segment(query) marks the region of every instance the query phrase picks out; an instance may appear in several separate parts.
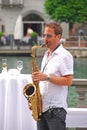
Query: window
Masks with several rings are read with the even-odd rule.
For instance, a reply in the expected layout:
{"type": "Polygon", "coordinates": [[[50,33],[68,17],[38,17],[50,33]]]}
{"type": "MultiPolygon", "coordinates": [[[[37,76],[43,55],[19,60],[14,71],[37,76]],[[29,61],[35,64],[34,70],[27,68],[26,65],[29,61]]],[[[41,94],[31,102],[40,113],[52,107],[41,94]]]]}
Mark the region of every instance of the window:
{"type": "Polygon", "coordinates": [[[9,5],[10,4],[10,0],[2,0],[2,4],[5,5],[9,5]]]}
{"type": "Polygon", "coordinates": [[[19,4],[23,4],[23,0],[12,0],[12,3],[16,5],[19,4]]]}
{"type": "Polygon", "coordinates": [[[23,1],[25,0],[1,0],[2,2],[1,1],[2,5],[23,5],[23,1]]]}

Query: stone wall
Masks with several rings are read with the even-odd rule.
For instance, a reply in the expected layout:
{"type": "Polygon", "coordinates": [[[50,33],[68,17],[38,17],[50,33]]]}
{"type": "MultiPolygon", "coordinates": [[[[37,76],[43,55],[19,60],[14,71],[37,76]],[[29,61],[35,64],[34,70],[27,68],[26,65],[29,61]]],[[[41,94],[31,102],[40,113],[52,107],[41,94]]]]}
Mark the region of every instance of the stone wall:
{"type": "Polygon", "coordinates": [[[80,58],[87,57],[87,47],[81,47],[83,48],[79,47],[66,47],[66,49],[70,51],[70,52],[73,56],[74,57],[78,57],[76,58],[82,57],[80,58]]]}
{"type": "MultiPolygon", "coordinates": [[[[87,47],[81,47],[83,48],[79,47],[64,47],[74,56],[72,57],[80,58],[78,57],[84,58],[85,57],[86,59],[87,55],[87,47]]],[[[46,50],[45,46],[44,48],[41,48],[37,49],[36,54],[36,56],[43,56],[45,51],[46,51],[46,50]]]]}

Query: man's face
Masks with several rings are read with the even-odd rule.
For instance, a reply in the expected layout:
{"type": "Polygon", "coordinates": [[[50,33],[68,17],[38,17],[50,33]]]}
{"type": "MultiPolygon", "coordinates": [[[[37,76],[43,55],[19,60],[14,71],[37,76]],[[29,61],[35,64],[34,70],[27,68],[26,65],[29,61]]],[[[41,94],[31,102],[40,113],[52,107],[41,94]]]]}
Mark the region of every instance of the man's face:
{"type": "Polygon", "coordinates": [[[44,42],[45,42],[48,48],[53,49],[59,44],[60,36],[61,35],[55,35],[54,29],[50,28],[51,27],[46,27],[44,31],[43,38],[44,38],[44,42]]]}

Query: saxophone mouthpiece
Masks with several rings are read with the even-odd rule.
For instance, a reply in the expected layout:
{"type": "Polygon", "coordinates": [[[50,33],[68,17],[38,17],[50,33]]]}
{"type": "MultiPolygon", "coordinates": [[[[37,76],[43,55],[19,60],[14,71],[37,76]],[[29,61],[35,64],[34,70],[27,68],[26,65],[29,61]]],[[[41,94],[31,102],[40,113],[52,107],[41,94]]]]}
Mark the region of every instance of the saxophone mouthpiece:
{"type": "Polygon", "coordinates": [[[41,48],[42,47],[46,46],[46,43],[42,44],[41,48]]]}

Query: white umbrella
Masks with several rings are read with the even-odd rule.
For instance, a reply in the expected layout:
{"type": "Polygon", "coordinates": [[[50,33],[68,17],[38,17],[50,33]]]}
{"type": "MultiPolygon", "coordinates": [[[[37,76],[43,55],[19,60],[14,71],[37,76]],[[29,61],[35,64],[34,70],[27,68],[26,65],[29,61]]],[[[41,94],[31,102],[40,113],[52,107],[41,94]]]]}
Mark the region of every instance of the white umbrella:
{"type": "Polygon", "coordinates": [[[14,39],[20,39],[20,41],[23,37],[23,29],[22,16],[20,15],[17,20],[15,25],[14,32],[14,39]]]}

